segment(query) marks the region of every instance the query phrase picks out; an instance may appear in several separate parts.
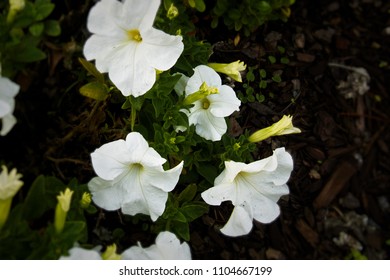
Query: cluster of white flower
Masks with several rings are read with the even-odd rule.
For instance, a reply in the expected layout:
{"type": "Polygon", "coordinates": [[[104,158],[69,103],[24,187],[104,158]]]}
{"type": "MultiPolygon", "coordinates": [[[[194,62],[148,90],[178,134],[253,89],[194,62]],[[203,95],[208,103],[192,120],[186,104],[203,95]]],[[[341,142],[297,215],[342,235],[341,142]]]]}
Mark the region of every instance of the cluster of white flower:
{"type": "MultiPolygon", "coordinates": [[[[153,27],[154,20],[160,5],[160,0],[141,0],[101,0],[90,10],[87,27],[92,34],[84,46],[84,55],[89,60],[94,60],[99,71],[108,73],[111,80],[124,96],[141,96],[151,89],[156,80],[156,70],[163,71],[170,69],[176,62],[184,49],[181,36],[169,35],[153,27]]],[[[121,209],[124,214],[134,215],[138,213],[148,214],[154,222],[164,212],[168,194],[176,185],[182,170],[183,162],[169,170],[164,170],[162,166],[166,161],[154,149],[150,148],[146,140],[137,131],[127,134],[126,140],[118,140],[104,145],[91,154],[93,167],[98,177],[93,178],[89,183],[93,201],[99,206],[107,210],[121,209]]],[[[289,153],[283,148],[278,148],[270,157],[248,164],[231,161],[224,162],[226,169],[215,179],[214,186],[201,194],[204,201],[211,205],[219,205],[224,201],[231,201],[235,207],[229,220],[220,232],[230,236],[238,236],[248,234],[252,227],[253,219],[267,224],[276,219],[280,212],[277,202],[281,196],[290,193],[286,184],[293,168],[293,162],[289,153]]],[[[190,78],[178,73],[181,77],[175,88],[176,93],[184,96],[184,104],[193,106],[182,110],[188,117],[189,124],[195,126],[196,133],[207,140],[218,141],[227,132],[226,117],[239,110],[241,103],[232,88],[222,84],[221,79],[215,70],[229,74],[236,80],[242,80],[239,71],[245,69],[243,63],[237,63],[230,65],[198,65],[190,78]]],[[[276,128],[279,135],[292,129],[291,119],[287,119],[286,124],[273,127],[253,138],[268,138],[276,128]]],[[[160,257],[157,253],[136,247],[122,254],[126,256],[131,252],[141,258],[160,257]]]]}

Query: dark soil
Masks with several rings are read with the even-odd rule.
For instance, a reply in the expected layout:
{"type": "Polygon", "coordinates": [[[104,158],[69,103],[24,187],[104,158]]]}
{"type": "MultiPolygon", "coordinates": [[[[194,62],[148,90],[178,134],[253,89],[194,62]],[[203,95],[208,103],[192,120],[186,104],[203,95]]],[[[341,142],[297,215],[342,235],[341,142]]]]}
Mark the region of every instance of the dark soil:
{"type": "MultiPolygon", "coordinates": [[[[269,154],[272,148],[284,146],[294,157],[294,169],[289,182],[290,195],[280,200],[281,216],[274,222],[267,225],[256,223],[248,236],[233,238],[224,237],[217,229],[227,221],[231,209],[228,204],[221,208],[211,208],[209,214],[192,223],[190,245],[194,259],[342,259],[360,257],[350,255],[353,248],[369,259],[387,259],[390,254],[390,246],[385,244],[390,238],[390,134],[389,126],[390,50],[390,2],[377,0],[329,1],[297,0],[293,6],[290,20],[286,22],[271,22],[257,30],[248,39],[242,36],[238,44],[234,44],[235,32],[209,29],[208,18],[198,17],[199,35],[214,45],[213,60],[231,62],[239,58],[255,69],[263,68],[269,73],[281,73],[282,82],[271,84],[264,93],[265,101],[244,103],[240,113],[232,118],[232,134],[242,129],[256,130],[271,124],[285,114],[293,115],[294,125],[302,130],[301,134],[275,137],[259,145],[259,158],[269,154]],[[369,89],[362,96],[346,81],[353,71],[328,64],[364,68],[370,76],[369,89]],[[281,57],[278,46],[285,48],[289,63],[270,63],[268,56],[281,57]]],[[[17,166],[27,185],[39,174],[54,175],[66,181],[75,176],[81,182],[86,182],[94,175],[89,154],[101,144],[101,139],[122,139],[120,118],[111,119],[117,126],[102,136],[93,131],[95,127],[115,116],[106,116],[102,108],[95,108],[94,103],[78,93],[79,82],[86,76],[77,61],[81,54],[82,45],[88,35],[85,28],[87,5],[72,4],[68,1],[59,1],[54,16],[61,17],[63,32],[60,39],[46,43],[45,47],[51,55],[48,60],[19,75],[17,80],[23,87],[17,98],[16,116],[19,123],[8,136],[0,139],[1,158],[17,166]]],[[[132,226],[127,233],[128,237],[122,247],[133,245],[137,240],[146,245],[156,238],[136,226],[132,226]]],[[[122,218],[117,212],[100,216],[100,228],[91,233],[92,240],[109,233],[109,224],[122,218]]],[[[243,90],[242,85],[236,85],[236,90],[243,90]]],[[[91,221],[92,228],[96,226],[96,221],[91,221]]],[[[110,110],[120,108],[114,104],[110,110]]]]}

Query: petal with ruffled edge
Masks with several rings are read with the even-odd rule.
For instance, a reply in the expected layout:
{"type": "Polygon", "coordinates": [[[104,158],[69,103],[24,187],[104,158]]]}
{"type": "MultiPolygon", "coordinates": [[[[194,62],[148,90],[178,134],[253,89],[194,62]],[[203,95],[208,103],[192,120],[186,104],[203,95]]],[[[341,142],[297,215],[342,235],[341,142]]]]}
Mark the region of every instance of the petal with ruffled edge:
{"type": "Polygon", "coordinates": [[[167,34],[157,29],[151,28],[141,35],[144,36],[140,47],[140,51],[139,56],[145,57],[149,65],[156,69],[163,71],[170,69],[177,61],[183,51],[184,47],[181,36],[175,36],[167,34]]]}
{"type": "Polygon", "coordinates": [[[195,108],[191,108],[189,116],[189,124],[194,124],[196,128],[196,133],[207,140],[215,141],[219,141],[221,139],[222,135],[226,133],[227,129],[227,125],[225,119],[213,116],[209,111],[201,108],[195,111],[191,110],[195,108]]]}
{"type": "Polygon", "coordinates": [[[92,163],[95,173],[100,177],[105,180],[112,180],[119,176],[123,173],[127,171],[131,156],[127,149],[126,142],[121,139],[103,145],[99,148],[94,151],[91,155],[92,163]]]}
{"type": "Polygon", "coordinates": [[[222,85],[219,90],[219,94],[212,94],[207,97],[210,103],[209,109],[210,113],[217,117],[225,117],[231,115],[235,111],[239,111],[239,106],[241,105],[241,101],[237,98],[235,92],[230,86],[222,85]]]}
{"type": "Polygon", "coordinates": [[[87,20],[87,27],[90,32],[109,37],[114,37],[118,35],[121,30],[118,27],[118,20],[123,12],[123,3],[118,1],[106,0],[101,0],[92,7],[89,13],[87,20]]]}
{"type": "Polygon", "coordinates": [[[221,232],[226,235],[234,237],[244,235],[249,233],[253,226],[253,215],[251,207],[247,203],[243,203],[240,205],[235,206],[231,215],[228,221],[222,229],[221,227],[221,232]]]}
{"type": "Polygon", "coordinates": [[[201,85],[205,82],[209,87],[215,87],[219,88],[221,86],[222,82],[220,76],[211,68],[207,66],[203,65],[200,65],[194,68],[194,74],[189,78],[185,91],[187,96],[199,90],[201,85]]]}
{"type": "Polygon", "coordinates": [[[123,199],[123,190],[121,190],[119,186],[114,186],[112,181],[104,180],[98,177],[93,177],[88,183],[88,187],[92,195],[92,199],[96,205],[106,210],[111,211],[117,210],[121,208],[122,203],[123,199]]]}
{"type": "Polygon", "coordinates": [[[3,116],[1,120],[2,122],[2,127],[0,133],[1,136],[4,136],[8,134],[17,122],[17,120],[12,114],[8,114],[8,115],[3,116]]]}

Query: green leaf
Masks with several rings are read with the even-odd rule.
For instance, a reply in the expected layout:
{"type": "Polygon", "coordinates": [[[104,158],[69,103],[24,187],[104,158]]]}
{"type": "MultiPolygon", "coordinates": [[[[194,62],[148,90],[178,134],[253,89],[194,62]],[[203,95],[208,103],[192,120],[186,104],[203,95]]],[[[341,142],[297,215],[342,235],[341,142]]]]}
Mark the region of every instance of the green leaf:
{"type": "Polygon", "coordinates": [[[257,7],[260,13],[260,14],[264,15],[272,13],[272,8],[269,3],[268,3],[265,1],[261,1],[257,3],[259,4],[258,5],[257,7]]]}
{"type": "Polygon", "coordinates": [[[31,47],[21,48],[19,52],[15,51],[13,57],[12,57],[14,61],[21,62],[29,63],[38,61],[42,60],[46,58],[46,54],[35,46],[29,46],[31,47]]]}
{"type": "Polygon", "coordinates": [[[259,72],[261,78],[266,78],[267,74],[266,70],[264,69],[260,69],[259,72]]]}
{"type": "Polygon", "coordinates": [[[195,184],[189,184],[180,194],[177,200],[180,202],[185,202],[190,201],[195,197],[197,190],[197,185],[195,184]]]}
{"type": "Polygon", "coordinates": [[[274,75],[272,78],[272,80],[278,83],[280,83],[282,80],[280,76],[281,75],[274,75]]]}
{"type": "Polygon", "coordinates": [[[183,214],[188,222],[191,222],[196,219],[200,217],[209,211],[209,208],[207,204],[201,201],[192,201],[194,202],[189,202],[184,204],[180,209],[181,213],[183,214]]]}
{"type": "Polygon", "coordinates": [[[259,88],[262,89],[263,89],[267,88],[268,82],[265,80],[261,80],[259,84],[259,88]]]}
{"type": "Polygon", "coordinates": [[[187,222],[186,216],[182,213],[179,211],[177,211],[172,218],[172,220],[185,223],[187,222]]]}
{"type": "Polygon", "coordinates": [[[46,183],[44,175],[39,175],[35,180],[30,188],[24,203],[24,208],[23,210],[24,216],[27,220],[34,219],[39,217],[47,210],[48,206],[45,198],[46,192],[46,183]]]}
{"type": "Polygon", "coordinates": [[[216,178],[218,174],[218,170],[214,165],[205,163],[200,163],[197,167],[197,169],[198,173],[206,179],[209,183],[213,184],[215,179],[216,178]]]}
{"type": "Polygon", "coordinates": [[[170,224],[170,227],[166,230],[169,230],[173,232],[180,237],[186,241],[189,241],[190,239],[189,226],[187,222],[172,221],[170,224]]]}
{"type": "Polygon", "coordinates": [[[269,57],[268,55],[268,59],[272,65],[273,64],[276,63],[276,58],[274,56],[270,55],[269,57]]]}
{"type": "Polygon", "coordinates": [[[61,28],[59,22],[55,20],[48,20],[44,22],[45,27],[44,32],[48,35],[53,37],[58,36],[61,34],[61,28]]]}
{"type": "Polygon", "coordinates": [[[44,19],[51,14],[55,7],[56,6],[48,1],[41,0],[39,1],[37,0],[35,3],[35,13],[36,11],[35,18],[38,22],[39,21],[44,19]]]}
{"type": "Polygon", "coordinates": [[[106,85],[100,82],[96,81],[87,84],[83,86],[79,89],[79,91],[82,95],[96,100],[101,101],[105,100],[108,96],[109,90],[106,85]]]}
{"type": "Polygon", "coordinates": [[[206,8],[205,4],[203,0],[195,0],[195,4],[196,8],[199,12],[204,12],[206,8]]]}
{"type": "Polygon", "coordinates": [[[103,83],[104,83],[104,78],[103,74],[98,71],[94,64],[88,61],[83,58],[80,57],[78,60],[82,65],[88,72],[90,74],[96,78],[99,81],[103,83]]]}
{"type": "Polygon", "coordinates": [[[41,36],[43,32],[45,27],[43,23],[41,22],[37,23],[36,23],[30,26],[29,29],[30,34],[36,37],[37,37],[41,36]]]}
{"type": "Polygon", "coordinates": [[[35,219],[41,216],[46,211],[51,208],[54,208],[57,202],[56,197],[59,193],[59,191],[64,189],[64,183],[58,179],[54,177],[46,177],[40,174],[35,180],[32,184],[30,188],[24,203],[23,208],[23,216],[28,220],[35,219]]]}

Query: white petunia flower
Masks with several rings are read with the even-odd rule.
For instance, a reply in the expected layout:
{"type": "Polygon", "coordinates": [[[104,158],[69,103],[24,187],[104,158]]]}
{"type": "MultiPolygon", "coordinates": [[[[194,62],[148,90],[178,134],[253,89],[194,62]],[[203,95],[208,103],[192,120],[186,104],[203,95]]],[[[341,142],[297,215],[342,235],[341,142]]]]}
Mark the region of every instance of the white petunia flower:
{"type": "Polygon", "coordinates": [[[0,76],[0,118],[2,121],[2,126],[0,132],[0,136],[5,136],[13,127],[17,123],[16,118],[12,115],[15,107],[15,101],[14,99],[18,92],[21,87],[7,78],[0,76]]]}
{"type": "Polygon", "coordinates": [[[226,235],[233,236],[238,236],[248,234],[252,228],[254,219],[262,223],[269,223],[276,219],[280,214],[280,210],[277,202],[282,195],[287,195],[289,190],[286,184],[293,168],[293,161],[291,155],[283,148],[279,148],[274,151],[273,156],[247,164],[239,162],[229,161],[225,162],[225,169],[215,180],[213,187],[203,192],[201,195],[205,202],[211,205],[219,205],[224,201],[231,201],[235,207],[227,223],[220,231],[226,235]]]}
{"type": "Polygon", "coordinates": [[[93,178],[88,184],[94,202],[100,207],[110,211],[114,210],[121,209],[124,214],[134,215],[140,213],[150,215],[154,222],[164,211],[168,193],[173,190],[177,183],[183,167],[183,162],[169,170],[164,170],[162,166],[166,161],[152,148],[150,148],[147,142],[139,132],[132,132],[127,135],[126,140],[118,140],[105,144],[94,151],[91,155],[93,167],[98,177],[93,178]]]}
{"type": "MultiPolygon", "coordinates": [[[[227,127],[225,117],[231,115],[234,111],[238,111],[241,104],[240,100],[236,96],[234,90],[230,87],[222,84],[220,76],[210,67],[203,65],[199,65],[194,70],[194,74],[188,80],[185,87],[185,96],[184,105],[194,104],[189,110],[183,110],[187,115],[189,119],[189,124],[195,125],[196,129],[196,133],[207,140],[218,141],[221,139],[222,135],[226,133],[227,127]]],[[[180,94],[183,85],[175,87],[179,94],[180,94]]],[[[185,82],[186,78],[181,78],[181,82],[185,82]]]]}
{"type": "Polygon", "coordinates": [[[142,248],[141,244],[138,244],[138,246],[134,246],[124,251],[121,255],[123,260],[191,260],[191,254],[189,246],[186,242],[180,243],[180,241],[173,233],[165,231],[167,232],[160,232],[156,239],[155,244],[147,248],[142,248]]]}
{"type": "Polygon", "coordinates": [[[102,72],[108,72],[110,79],[122,93],[125,96],[132,95],[136,97],[144,94],[152,87],[156,79],[156,70],[164,71],[169,69],[174,65],[184,49],[181,36],[175,36],[167,34],[162,31],[153,28],[153,23],[160,4],[160,0],[125,0],[121,1],[113,0],[101,0],[90,11],[87,22],[87,28],[93,34],[86,42],[84,48],[84,54],[88,61],[95,59],[97,69],[102,72]]]}
{"type": "Polygon", "coordinates": [[[86,249],[79,247],[75,246],[68,251],[69,255],[67,256],[62,256],[58,259],[61,260],[102,260],[101,254],[99,253],[100,247],[97,247],[93,249],[86,249]]]}

